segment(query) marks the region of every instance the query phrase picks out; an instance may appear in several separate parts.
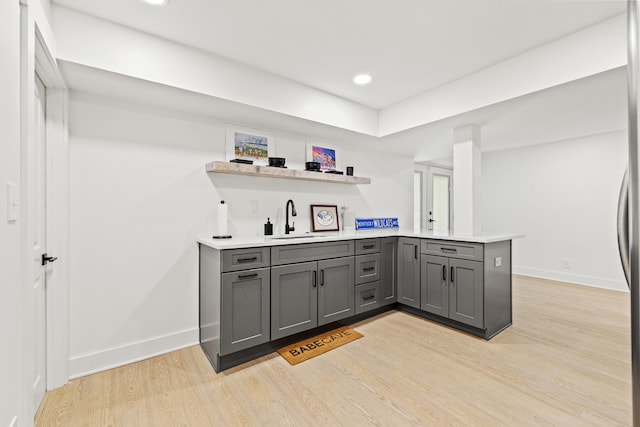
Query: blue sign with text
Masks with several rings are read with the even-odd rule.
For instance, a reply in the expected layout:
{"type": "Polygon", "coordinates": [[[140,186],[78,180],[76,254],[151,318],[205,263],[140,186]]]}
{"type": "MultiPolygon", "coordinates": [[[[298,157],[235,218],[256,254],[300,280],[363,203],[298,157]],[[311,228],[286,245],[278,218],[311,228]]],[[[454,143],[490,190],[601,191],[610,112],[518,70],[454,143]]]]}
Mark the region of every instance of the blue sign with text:
{"type": "Polygon", "coordinates": [[[367,229],[395,228],[399,228],[398,222],[398,218],[370,218],[366,219],[362,218],[356,218],[356,230],[367,229]]]}

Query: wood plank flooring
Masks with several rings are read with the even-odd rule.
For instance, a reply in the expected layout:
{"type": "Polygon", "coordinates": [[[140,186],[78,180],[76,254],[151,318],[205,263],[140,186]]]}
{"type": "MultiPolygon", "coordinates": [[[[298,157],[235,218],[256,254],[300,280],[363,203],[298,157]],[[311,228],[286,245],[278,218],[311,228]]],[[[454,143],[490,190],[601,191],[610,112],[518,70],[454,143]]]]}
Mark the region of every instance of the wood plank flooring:
{"type": "Polygon", "coordinates": [[[47,393],[36,418],[36,426],[446,426],[602,426],[631,425],[629,294],[518,276],[513,276],[514,325],[488,342],[399,311],[389,312],[352,326],[365,337],[293,367],[275,353],[218,374],[214,372],[198,346],[72,381],[65,386],[47,393]]]}

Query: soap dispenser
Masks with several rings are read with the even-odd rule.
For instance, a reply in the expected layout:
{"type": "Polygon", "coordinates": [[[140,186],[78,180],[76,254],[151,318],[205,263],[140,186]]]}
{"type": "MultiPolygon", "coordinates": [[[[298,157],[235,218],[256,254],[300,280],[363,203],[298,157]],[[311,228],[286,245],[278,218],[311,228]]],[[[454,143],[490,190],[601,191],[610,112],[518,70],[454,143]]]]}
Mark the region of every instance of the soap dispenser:
{"type": "Polygon", "coordinates": [[[273,225],[274,224],[270,223],[270,218],[268,218],[267,221],[268,222],[264,224],[264,235],[272,235],[273,233],[273,225]]]}

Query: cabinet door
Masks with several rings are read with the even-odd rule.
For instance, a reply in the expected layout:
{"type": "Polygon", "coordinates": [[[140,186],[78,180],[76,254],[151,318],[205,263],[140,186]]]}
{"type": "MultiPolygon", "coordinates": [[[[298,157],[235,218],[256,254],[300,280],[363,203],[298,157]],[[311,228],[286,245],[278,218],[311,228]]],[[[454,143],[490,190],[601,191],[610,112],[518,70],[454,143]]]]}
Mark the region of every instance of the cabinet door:
{"type": "Polygon", "coordinates": [[[398,249],[398,279],[397,283],[398,293],[398,302],[416,308],[420,308],[420,266],[418,260],[419,239],[413,238],[399,238],[398,249]]]}
{"type": "Polygon", "coordinates": [[[380,305],[386,305],[396,302],[397,298],[396,288],[397,260],[397,256],[398,238],[394,237],[381,238],[381,251],[380,274],[380,305]]]}
{"type": "Polygon", "coordinates": [[[484,305],[483,266],[482,262],[470,261],[450,258],[449,261],[449,317],[454,320],[479,328],[484,328],[484,305]]]}
{"type": "Polygon", "coordinates": [[[446,317],[449,317],[449,298],[448,277],[449,273],[448,264],[449,258],[429,255],[421,255],[421,309],[425,311],[446,317]]]}
{"type": "Polygon", "coordinates": [[[317,326],[317,262],[308,262],[306,263],[281,266],[271,268],[271,339],[274,340],[313,328],[317,326]]]}
{"type": "Polygon", "coordinates": [[[221,347],[220,354],[224,355],[270,341],[270,281],[269,268],[263,268],[222,274],[222,301],[221,308],[222,314],[221,347]]]}
{"type": "Polygon", "coordinates": [[[355,302],[354,257],[348,257],[329,260],[318,261],[318,325],[322,325],[348,317],[355,314],[355,302]]]}

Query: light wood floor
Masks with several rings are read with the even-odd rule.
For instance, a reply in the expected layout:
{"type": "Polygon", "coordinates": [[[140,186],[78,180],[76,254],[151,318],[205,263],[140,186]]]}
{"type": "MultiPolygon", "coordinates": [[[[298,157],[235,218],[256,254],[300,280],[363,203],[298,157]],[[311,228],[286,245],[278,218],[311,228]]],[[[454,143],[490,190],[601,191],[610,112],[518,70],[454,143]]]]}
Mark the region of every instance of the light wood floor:
{"type": "Polygon", "coordinates": [[[219,374],[214,373],[198,346],[72,381],[68,385],[47,393],[36,419],[36,426],[353,426],[369,425],[392,426],[508,426],[551,425],[556,426],[631,425],[629,294],[516,276],[514,280],[514,325],[488,342],[401,312],[389,312],[353,326],[364,334],[363,338],[296,366],[291,366],[275,353],[219,374]]]}

